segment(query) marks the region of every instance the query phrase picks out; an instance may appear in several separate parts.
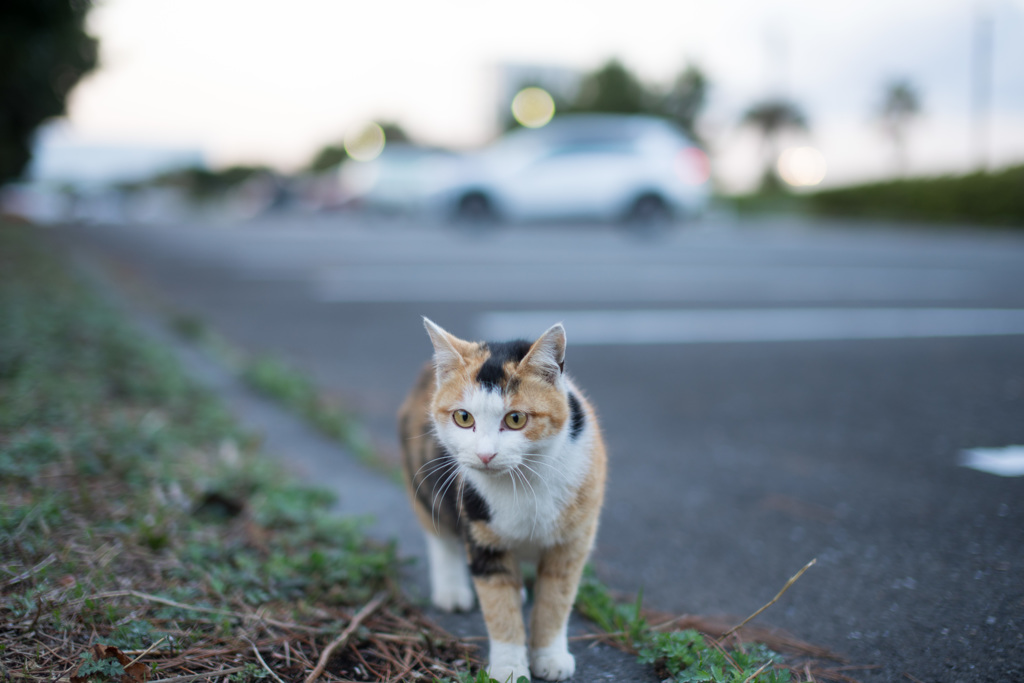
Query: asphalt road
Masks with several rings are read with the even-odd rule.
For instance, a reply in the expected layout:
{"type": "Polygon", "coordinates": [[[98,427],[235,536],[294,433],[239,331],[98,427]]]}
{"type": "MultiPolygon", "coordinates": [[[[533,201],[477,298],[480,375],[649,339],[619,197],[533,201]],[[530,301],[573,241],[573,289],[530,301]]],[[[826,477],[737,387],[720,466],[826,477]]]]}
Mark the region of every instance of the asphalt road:
{"type": "Polygon", "coordinates": [[[875,668],[849,672],[863,681],[1024,681],[1024,480],[961,467],[964,450],[1024,443],[1024,234],[807,224],[786,221],[712,224],[668,234],[633,236],[606,226],[526,226],[479,233],[345,217],[280,217],[238,226],[76,227],[54,232],[65,243],[91,250],[180,311],[198,315],[244,348],[283,354],[361,414],[384,453],[395,455],[394,411],[431,348],[418,318],[425,314],[456,334],[473,338],[495,334],[533,335],[563,319],[569,340],[567,368],[599,409],[611,456],[611,480],[593,565],[614,588],[631,592],[642,587],[647,604],[671,612],[747,615],[770,599],[812,557],[819,561],[761,620],[875,668]]]}

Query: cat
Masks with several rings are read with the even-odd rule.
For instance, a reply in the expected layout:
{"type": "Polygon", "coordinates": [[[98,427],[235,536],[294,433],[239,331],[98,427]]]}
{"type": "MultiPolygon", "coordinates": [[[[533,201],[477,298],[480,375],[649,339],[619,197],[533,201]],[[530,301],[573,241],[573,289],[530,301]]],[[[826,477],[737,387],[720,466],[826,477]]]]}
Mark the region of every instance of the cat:
{"type": "Polygon", "coordinates": [[[426,537],[433,604],[447,612],[472,609],[476,589],[489,636],[489,675],[502,683],[533,675],[551,681],[567,680],[575,672],[575,659],[568,649],[567,624],[586,559],[594,543],[606,480],[606,454],[595,412],[576,385],[563,373],[566,337],[562,324],[554,325],[535,341],[492,343],[463,341],[424,317],[424,323],[434,348],[433,363],[427,365],[399,411],[399,430],[407,488],[426,537]],[[528,650],[522,612],[521,561],[537,562],[528,650]]]}

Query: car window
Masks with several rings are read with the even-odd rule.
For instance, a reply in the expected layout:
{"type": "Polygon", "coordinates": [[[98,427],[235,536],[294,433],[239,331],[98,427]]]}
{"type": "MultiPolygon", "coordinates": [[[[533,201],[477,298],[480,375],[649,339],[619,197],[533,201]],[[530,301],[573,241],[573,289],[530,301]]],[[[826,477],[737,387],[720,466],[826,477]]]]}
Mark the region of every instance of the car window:
{"type": "Polygon", "coordinates": [[[634,153],[635,148],[632,144],[611,142],[604,142],[600,143],[576,144],[564,145],[552,148],[538,160],[543,161],[551,159],[585,155],[610,155],[614,154],[625,155],[634,153]]]}

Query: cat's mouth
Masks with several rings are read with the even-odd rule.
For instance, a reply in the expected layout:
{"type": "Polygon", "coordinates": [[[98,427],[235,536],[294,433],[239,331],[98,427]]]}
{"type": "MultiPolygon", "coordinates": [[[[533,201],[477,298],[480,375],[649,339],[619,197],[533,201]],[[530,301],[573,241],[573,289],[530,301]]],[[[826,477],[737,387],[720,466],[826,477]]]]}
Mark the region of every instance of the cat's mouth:
{"type": "Polygon", "coordinates": [[[503,463],[496,463],[492,462],[488,463],[475,462],[468,465],[471,469],[490,475],[499,475],[506,474],[511,468],[503,463]]]}

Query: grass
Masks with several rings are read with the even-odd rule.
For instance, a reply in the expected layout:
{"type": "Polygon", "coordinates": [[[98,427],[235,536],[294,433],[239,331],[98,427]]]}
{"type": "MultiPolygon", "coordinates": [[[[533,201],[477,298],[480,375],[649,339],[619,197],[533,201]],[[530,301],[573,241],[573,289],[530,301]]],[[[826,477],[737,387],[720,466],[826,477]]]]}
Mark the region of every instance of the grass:
{"type": "Polygon", "coordinates": [[[241,432],[220,403],[188,380],[167,353],[136,336],[114,313],[92,297],[43,246],[31,227],[0,225],[0,680],[42,681],[77,675],[76,681],[161,680],[186,676],[243,682],[265,679],[303,680],[312,672],[323,653],[369,604],[372,608],[326,663],[319,680],[375,680],[419,674],[425,681],[465,679],[477,664],[471,651],[427,621],[397,590],[395,549],[366,540],[357,521],[329,515],[330,494],[299,485],[255,449],[255,440],[241,432]]]}
{"type": "Polygon", "coordinates": [[[803,642],[775,629],[747,625],[750,621],[776,602],[814,562],[813,560],[796,574],[771,601],[738,624],[719,619],[696,616],[674,616],[643,608],[642,590],[632,601],[619,599],[587,569],[576,599],[575,608],[605,631],[598,638],[638,656],[641,662],[654,666],[660,680],[678,683],[793,683],[823,681],[856,682],[846,673],[861,667],[836,666],[837,657],[828,651],[803,642]]]}

